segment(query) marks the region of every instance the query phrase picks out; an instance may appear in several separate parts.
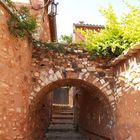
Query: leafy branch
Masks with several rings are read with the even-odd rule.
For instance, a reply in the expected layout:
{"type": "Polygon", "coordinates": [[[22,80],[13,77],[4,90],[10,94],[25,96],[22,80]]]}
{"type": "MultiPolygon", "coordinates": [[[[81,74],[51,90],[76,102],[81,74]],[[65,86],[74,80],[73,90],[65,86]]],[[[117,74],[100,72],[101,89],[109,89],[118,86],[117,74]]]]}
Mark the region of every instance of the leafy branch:
{"type": "Polygon", "coordinates": [[[85,46],[88,51],[97,56],[108,57],[115,57],[121,54],[125,50],[137,43],[140,42],[140,8],[137,6],[132,6],[132,5],[127,3],[126,6],[128,7],[129,11],[128,13],[123,15],[121,19],[121,21],[118,21],[116,14],[113,9],[111,5],[107,8],[109,9],[101,9],[100,11],[106,19],[106,24],[105,29],[104,29],[99,32],[88,30],[77,30],[77,32],[79,32],[84,36],[85,40],[85,42],[82,42],[82,46],[85,46]]]}
{"type": "Polygon", "coordinates": [[[33,33],[34,33],[37,26],[36,22],[36,18],[31,15],[29,9],[27,7],[23,6],[18,10],[16,8],[14,4],[11,0],[3,0],[6,2],[1,1],[1,3],[9,12],[11,16],[10,17],[7,22],[10,33],[17,37],[23,37],[27,36],[32,43],[35,47],[45,47],[49,50],[53,50],[62,53],[64,50],[64,46],[61,44],[57,44],[57,45],[52,43],[46,42],[48,41],[37,40],[33,37],[33,33]]]}
{"type": "Polygon", "coordinates": [[[11,33],[15,35],[17,37],[23,37],[27,35],[28,35],[28,37],[32,38],[32,35],[35,30],[36,26],[36,19],[32,16],[31,16],[28,8],[24,6],[22,6],[18,11],[11,0],[5,0],[6,7],[7,5],[9,9],[10,12],[11,10],[11,14],[9,15],[11,15],[7,23],[8,23],[8,27],[11,33]]]}

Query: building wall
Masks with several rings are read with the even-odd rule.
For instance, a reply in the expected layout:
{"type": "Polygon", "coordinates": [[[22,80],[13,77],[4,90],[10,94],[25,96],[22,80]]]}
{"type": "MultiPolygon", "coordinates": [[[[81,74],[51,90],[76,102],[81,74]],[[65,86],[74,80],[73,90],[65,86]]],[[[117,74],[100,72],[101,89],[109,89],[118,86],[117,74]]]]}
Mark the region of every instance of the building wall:
{"type": "Polygon", "coordinates": [[[115,129],[114,133],[115,133],[116,140],[139,140],[140,135],[139,131],[140,133],[140,55],[139,57],[140,50],[137,50],[137,53],[136,53],[131,56],[127,56],[127,59],[123,61],[122,61],[114,67],[115,75],[115,90],[114,88],[117,109],[115,113],[116,114],[116,118],[115,129]],[[115,130],[120,130],[118,131],[115,130]]]}
{"type": "Polygon", "coordinates": [[[113,112],[108,102],[103,101],[97,97],[94,96],[94,94],[103,94],[98,92],[100,91],[93,90],[89,91],[82,90],[75,101],[77,101],[76,105],[77,111],[75,111],[75,115],[76,115],[78,120],[77,121],[78,128],[83,132],[92,140],[96,139],[97,140],[111,139],[113,138],[112,131],[114,119],[113,116],[113,112]]]}
{"type": "Polygon", "coordinates": [[[5,140],[26,139],[27,129],[27,122],[28,100],[28,96],[31,90],[31,48],[27,39],[25,37],[24,39],[16,38],[10,34],[8,30],[7,29],[7,20],[9,16],[3,7],[2,8],[0,4],[0,140],[5,140]]]}
{"type": "Polygon", "coordinates": [[[49,126],[51,118],[52,106],[52,93],[50,92],[48,93],[46,93],[46,95],[39,99],[37,103],[36,102],[36,106],[32,107],[31,103],[30,105],[30,109],[28,111],[28,116],[27,114],[28,122],[28,130],[27,134],[28,134],[27,140],[46,140],[44,135],[46,131],[48,126],[49,126]]]}
{"type": "Polygon", "coordinates": [[[47,1],[41,0],[31,0],[31,2],[29,6],[31,10],[33,15],[36,17],[37,25],[36,34],[35,32],[34,36],[36,39],[40,39],[46,41],[52,41],[51,36],[50,26],[49,21],[48,10],[47,6],[48,8],[47,4],[46,7],[44,7],[44,6],[48,0],[47,1]],[[45,8],[41,8],[42,7],[43,7],[45,8]]]}

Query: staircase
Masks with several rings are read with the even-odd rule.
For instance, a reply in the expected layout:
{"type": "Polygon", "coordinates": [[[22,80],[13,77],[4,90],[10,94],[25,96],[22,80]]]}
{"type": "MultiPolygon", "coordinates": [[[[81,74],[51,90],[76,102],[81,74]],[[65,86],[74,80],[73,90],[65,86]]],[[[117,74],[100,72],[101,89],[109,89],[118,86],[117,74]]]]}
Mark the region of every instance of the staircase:
{"type": "Polygon", "coordinates": [[[46,136],[46,140],[88,140],[85,137],[80,134],[80,132],[76,131],[73,125],[73,112],[71,108],[67,106],[53,106],[52,120],[48,129],[47,130],[46,136]]]}

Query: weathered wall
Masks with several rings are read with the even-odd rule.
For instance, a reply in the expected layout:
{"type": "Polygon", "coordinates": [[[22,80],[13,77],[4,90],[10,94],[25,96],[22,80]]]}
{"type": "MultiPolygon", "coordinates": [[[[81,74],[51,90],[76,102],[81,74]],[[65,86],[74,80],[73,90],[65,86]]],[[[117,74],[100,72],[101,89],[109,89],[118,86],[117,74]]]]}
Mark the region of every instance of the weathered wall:
{"type": "MultiPolygon", "coordinates": [[[[48,11],[47,4],[45,7],[44,6],[45,3],[44,2],[44,0],[30,0],[29,3],[28,3],[24,1],[18,0],[20,1],[16,0],[15,1],[16,2],[15,4],[17,9],[22,6],[25,6],[29,8],[31,15],[32,15],[36,18],[37,26],[37,27],[34,34],[34,38],[38,40],[51,41],[51,32],[49,20],[48,11]],[[44,8],[43,8],[41,7],[44,7],[44,8]]],[[[46,0],[47,1],[49,0],[46,0]]]]}
{"type": "MultiPolygon", "coordinates": [[[[33,101],[36,105],[36,102],[40,102],[39,100],[44,97],[47,92],[48,88],[50,88],[49,84],[53,84],[56,80],[57,83],[51,87],[53,91],[56,87],[58,88],[62,86],[66,86],[67,84],[75,86],[86,86],[83,84],[77,83],[77,80],[80,79],[84,81],[85,82],[90,83],[93,87],[97,87],[100,92],[101,90],[101,96],[100,94],[99,99],[104,100],[105,95],[111,107],[111,110],[115,110],[115,106],[114,95],[112,89],[113,89],[112,74],[112,69],[106,69],[97,68],[95,62],[91,60],[91,59],[88,53],[78,49],[73,50],[73,48],[72,47],[68,48],[67,46],[68,50],[64,53],[66,54],[61,54],[51,51],[49,51],[45,48],[34,48],[33,51],[32,68],[32,72],[33,90],[29,98],[31,102],[33,101]],[[45,88],[45,93],[44,94],[41,90],[45,88]],[[66,80],[70,80],[69,84],[66,80]],[[63,82],[61,81],[59,82],[62,78],[63,82]],[[75,84],[72,83],[74,82],[75,84]]],[[[97,97],[97,93],[90,92],[92,93],[94,97],[97,97]]],[[[38,125],[34,119],[31,120],[34,124],[38,125]]],[[[31,113],[32,116],[34,116],[34,113],[31,113]]],[[[37,126],[34,125],[32,128],[37,126]]],[[[35,109],[34,104],[33,107],[35,109]]],[[[38,132],[38,136],[40,135],[38,132]]],[[[42,129],[41,126],[40,129],[42,129]]],[[[90,109],[90,104],[89,107],[90,109]]]]}
{"type": "Polygon", "coordinates": [[[28,113],[29,113],[28,116],[28,136],[27,140],[43,140],[45,139],[45,135],[44,135],[47,129],[47,128],[49,125],[51,119],[52,103],[52,94],[50,91],[49,93],[45,93],[47,94],[40,99],[42,100],[38,100],[37,104],[33,107],[30,105],[31,107],[28,113]]]}
{"type": "Polygon", "coordinates": [[[0,140],[24,140],[26,139],[27,129],[26,127],[27,123],[26,123],[28,104],[28,96],[30,91],[31,79],[30,75],[31,65],[31,49],[28,42],[26,38],[22,39],[20,39],[16,38],[9,34],[9,32],[7,28],[7,21],[8,15],[6,11],[0,6],[0,140]]]}
{"type": "MultiPolygon", "coordinates": [[[[34,36],[37,40],[41,39],[47,41],[51,41],[51,35],[49,22],[49,18],[47,12],[48,14],[47,10],[48,12],[47,6],[44,8],[40,8],[45,6],[43,5],[46,4],[44,0],[31,0],[31,5],[27,5],[29,6],[32,13],[36,18],[37,23],[37,27],[36,32],[34,35],[34,36]]],[[[47,1],[49,0],[45,0],[47,1]]]]}
{"type": "Polygon", "coordinates": [[[119,63],[114,67],[115,75],[115,96],[117,109],[116,112],[116,118],[115,129],[114,133],[115,133],[116,140],[139,140],[140,136],[140,91],[140,54],[139,56],[140,50],[137,50],[137,52],[131,56],[128,55],[126,60],[122,61],[119,63]]]}
{"type": "Polygon", "coordinates": [[[89,136],[90,136],[90,139],[92,140],[96,139],[97,140],[111,139],[113,136],[112,131],[114,118],[113,117],[113,112],[108,101],[104,99],[104,101],[99,98],[100,97],[96,97],[93,95],[97,94],[101,96],[102,96],[102,93],[96,90],[92,90],[88,91],[86,90],[82,90],[78,96],[76,101],[77,101],[76,105],[77,111],[75,111],[75,115],[77,116],[79,129],[86,132],[84,133],[89,136]]]}

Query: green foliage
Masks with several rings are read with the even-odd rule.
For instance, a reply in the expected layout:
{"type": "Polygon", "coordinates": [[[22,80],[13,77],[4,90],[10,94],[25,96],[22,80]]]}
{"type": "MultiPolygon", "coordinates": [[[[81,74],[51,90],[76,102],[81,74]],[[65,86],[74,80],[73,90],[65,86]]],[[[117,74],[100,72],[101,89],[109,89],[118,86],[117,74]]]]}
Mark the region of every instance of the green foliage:
{"type": "Polygon", "coordinates": [[[55,52],[64,53],[64,44],[57,43],[53,43],[45,41],[39,40],[33,40],[32,42],[35,47],[46,47],[47,49],[55,51],[55,52]]]}
{"type": "Polygon", "coordinates": [[[11,11],[10,14],[11,15],[7,23],[8,25],[9,31],[10,29],[11,34],[13,34],[17,37],[22,37],[27,36],[33,45],[33,46],[38,47],[46,47],[47,50],[52,50],[60,53],[64,53],[64,44],[55,43],[51,43],[46,41],[41,40],[37,40],[33,37],[32,33],[33,34],[35,30],[37,25],[36,24],[36,20],[30,13],[29,9],[23,5],[18,11],[15,6],[11,0],[5,0],[5,4],[7,9],[11,11]]]}
{"type": "Polygon", "coordinates": [[[61,35],[60,40],[61,43],[66,43],[68,44],[72,43],[72,35],[61,35]]]}
{"type": "Polygon", "coordinates": [[[114,57],[120,55],[123,51],[127,49],[136,43],[140,41],[140,8],[129,4],[127,4],[128,9],[129,7],[129,11],[126,15],[125,13],[119,22],[117,18],[117,17],[111,5],[107,8],[109,9],[101,9],[100,11],[106,19],[106,24],[105,29],[104,29],[99,32],[97,32],[89,30],[76,30],[79,32],[84,36],[85,40],[85,42],[82,42],[82,46],[86,46],[86,49],[90,52],[97,55],[104,56],[114,57]]]}
{"type": "Polygon", "coordinates": [[[13,16],[10,17],[7,23],[8,23],[8,27],[11,33],[15,35],[17,37],[23,37],[27,35],[28,33],[28,32],[32,34],[35,31],[36,27],[36,19],[32,16],[31,16],[28,8],[23,6],[24,7],[22,7],[18,10],[19,20],[17,20],[17,17],[13,15],[13,16]]]}

